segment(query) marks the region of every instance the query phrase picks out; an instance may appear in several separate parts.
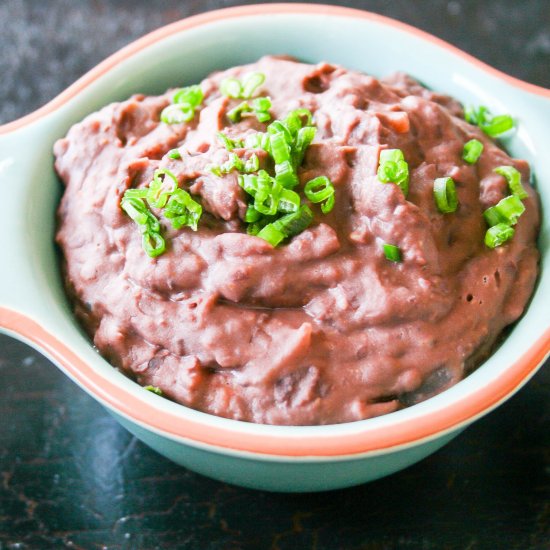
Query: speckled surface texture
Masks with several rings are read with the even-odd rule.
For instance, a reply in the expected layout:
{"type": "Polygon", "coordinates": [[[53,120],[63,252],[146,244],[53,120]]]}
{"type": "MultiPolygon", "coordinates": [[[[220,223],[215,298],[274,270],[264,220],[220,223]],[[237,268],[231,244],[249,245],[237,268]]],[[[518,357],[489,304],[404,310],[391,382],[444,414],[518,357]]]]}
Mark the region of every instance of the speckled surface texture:
{"type": "MultiPolygon", "coordinates": [[[[0,335],[0,416],[4,420],[0,440],[0,549],[147,549],[151,548],[215,550],[260,549],[374,550],[383,549],[548,549],[550,545],[550,371],[547,364],[516,396],[430,458],[389,478],[351,489],[322,494],[286,495],[257,492],[225,485],[196,475],[163,459],[130,436],[93,401],[39,354],[10,338],[0,335]]],[[[0,49],[0,123],[17,118],[44,104],[103,58],[147,31],[194,13],[238,3],[224,1],[74,0],[0,0],[0,49]]],[[[550,88],[550,3],[546,0],[392,1],[338,2],[395,17],[435,34],[514,76],[550,88]]]]}

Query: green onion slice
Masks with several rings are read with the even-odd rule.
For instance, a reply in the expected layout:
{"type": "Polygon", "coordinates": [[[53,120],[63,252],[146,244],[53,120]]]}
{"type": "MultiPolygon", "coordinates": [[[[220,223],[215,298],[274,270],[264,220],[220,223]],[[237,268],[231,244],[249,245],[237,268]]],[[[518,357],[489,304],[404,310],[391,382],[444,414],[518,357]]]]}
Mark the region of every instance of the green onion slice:
{"type": "Polygon", "coordinates": [[[471,106],[466,109],[464,114],[466,121],[477,126],[485,133],[491,137],[496,137],[514,128],[515,124],[513,118],[508,114],[493,116],[488,108],[482,105],[477,108],[471,106]]]}
{"type": "Polygon", "coordinates": [[[264,239],[275,247],[284,239],[299,234],[310,225],[313,219],[313,214],[307,205],[302,205],[298,211],[284,216],[273,222],[266,225],[258,232],[257,236],[264,239]]]}
{"type": "Polygon", "coordinates": [[[229,151],[233,151],[233,149],[238,148],[242,148],[244,147],[244,143],[240,140],[233,140],[220,131],[216,135],[219,140],[224,144],[225,148],[229,151]]]}
{"type": "Polygon", "coordinates": [[[230,77],[225,79],[221,82],[220,89],[220,93],[225,96],[232,98],[237,99],[242,97],[242,87],[241,82],[236,78],[230,77]]]}
{"type": "Polygon", "coordinates": [[[172,104],[163,109],[160,117],[161,121],[167,124],[178,124],[187,122],[191,121],[194,117],[195,112],[195,108],[188,104],[172,104]]]}
{"type": "Polygon", "coordinates": [[[327,176],[320,176],[307,182],[304,187],[304,193],[309,200],[314,203],[319,203],[324,201],[335,193],[334,186],[327,176]]]}
{"type": "Polygon", "coordinates": [[[146,197],[148,193],[148,188],[132,188],[126,190],[123,197],[123,200],[132,198],[133,199],[139,199],[146,198],[146,197]]]}
{"type": "Polygon", "coordinates": [[[273,223],[271,223],[264,226],[257,234],[257,236],[263,239],[275,247],[283,240],[284,240],[286,236],[283,231],[275,227],[273,223]]]}
{"type": "Polygon", "coordinates": [[[404,159],[403,152],[399,149],[385,149],[380,152],[379,165],[377,175],[379,180],[383,183],[393,183],[399,186],[406,198],[409,184],[409,169],[408,164],[404,159]]]}
{"type": "Polygon", "coordinates": [[[232,77],[227,78],[223,80],[220,86],[220,93],[225,96],[235,99],[251,99],[258,87],[262,85],[265,80],[265,74],[257,72],[247,75],[242,82],[239,79],[232,77]]]}
{"type": "Polygon", "coordinates": [[[484,215],[485,219],[490,227],[502,223],[510,225],[515,225],[525,210],[525,207],[518,196],[514,195],[511,195],[499,201],[496,205],[485,210],[484,215]]]}
{"type": "Polygon", "coordinates": [[[245,211],[244,221],[248,223],[252,223],[256,222],[262,218],[262,214],[256,210],[253,206],[254,205],[248,205],[246,212],[245,211]]]}
{"type": "Polygon", "coordinates": [[[401,253],[400,249],[396,246],[391,244],[383,243],[383,249],[386,259],[387,259],[393,262],[400,262],[402,258],[401,257],[401,253]]]}
{"type": "Polygon", "coordinates": [[[485,243],[487,247],[491,248],[495,248],[501,245],[513,237],[515,231],[512,227],[504,223],[498,223],[487,230],[485,237],[485,243]]]}
{"type": "Polygon", "coordinates": [[[193,231],[197,230],[199,221],[202,215],[202,207],[198,202],[194,201],[190,194],[184,190],[178,188],[173,193],[168,202],[164,211],[165,217],[171,220],[172,225],[175,229],[179,229],[183,227],[190,227],[193,231]]]}
{"type": "Polygon", "coordinates": [[[475,164],[478,160],[482,153],[484,148],[483,143],[476,139],[471,139],[464,145],[463,150],[462,157],[467,163],[471,164],[475,164]]]}
{"type": "Polygon", "coordinates": [[[148,210],[146,206],[143,201],[138,198],[134,198],[125,195],[130,191],[138,191],[136,190],[127,190],[121,202],[120,206],[126,213],[135,223],[139,225],[144,226],[148,223],[149,217],[147,213],[148,210]]]}
{"type": "Polygon", "coordinates": [[[458,206],[458,201],[455,184],[453,179],[449,177],[435,178],[433,189],[435,202],[439,211],[443,213],[450,213],[455,212],[458,206]]]}
{"type": "Polygon", "coordinates": [[[284,134],[281,132],[270,135],[271,156],[276,164],[280,164],[290,160],[290,156],[291,150],[289,145],[286,139],[284,134]]]}
{"type": "Polygon", "coordinates": [[[298,177],[292,163],[288,160],[281,163],[275,165],[275,177],[277,182],[283,187],[287,189],[293,189],[298,183],[298,177]]]}
{"type": "Polygon", "coordinates": [[[163,394],[162,390],[158,387],[150,385],[148,385],[144,387],[144,389],[153,393],[160,396],[163,394]]]}
{"type": "Polygon", "coordinates": [[[156,208],[162,208],[165,206],[169,196],[178,188],[178,181],[174,174],[170,171],[165,169],[159,169],[154,172],[153,180],[149,185],[149,190],[147,196],[147,200],[150,205],[156,208]]]}
{"type": "Polygon", "coordinates": [[[204,95],[200,86],[198,85],[194,85],[180,89],[176,92],[173,98],[173,104],[185,104],[190,105],[194,109],[201,105],[204,99],[204,95]]]}
{"type": "Polygon", "coordinates": [[[513,195],[515,195],[521,199],[527,198],[528,194],[522,185],[521,180],[521,175],[519,171],[512,166],[501,166],[494,169],[494,172],[505,177],[508,183],[509,188],[513,195]]]}
{"type": "Polygon", "coordinates": [[[252,112],[252,108],[247,101],[243,101],[238,105],[229,111],[228,110],[227,117],[233,122],[238,122],[241,120],[243,113],[252,112]]]}
{"type": "Polygon", "coordinates": [[[246,76],[243,80],[242,87],[241,98],[248,99],[252,97],[257,89],[264,83],[266,77],[264,73],[257,72],[246,76]]]}
{"type": "Polygon", "coordinates": [[[144,231],[142,239],[142,244],[143,248],[147,254],[151,257],[156,257],[162,254],[166,250],[166,246],[164,238],[158,232],[152,231],[144,231]]]}
{"type": "Polygon", "coordinates": [[[243,169],[244,172],[249,173],[255,172],[259,170],[259,157],[254,153],[245,161],[243,169]]]}
{"type": "Polygon", "coordinates": [[[283,188],[280,192],[278,205],[278,209],[280,212],[289,213],[298,211],[300,207],[300,196],[295,192],[289,189],[283,188]]]}
{"type": "Polygon", "coordinates": [[[255,195],[254,200],[254,208],[261,213],[265,215],[274,215],[278,210],[279,201],[283,188],[275,182],[271,182],[271,185],[267,186],[260,186],[255,195]]]}

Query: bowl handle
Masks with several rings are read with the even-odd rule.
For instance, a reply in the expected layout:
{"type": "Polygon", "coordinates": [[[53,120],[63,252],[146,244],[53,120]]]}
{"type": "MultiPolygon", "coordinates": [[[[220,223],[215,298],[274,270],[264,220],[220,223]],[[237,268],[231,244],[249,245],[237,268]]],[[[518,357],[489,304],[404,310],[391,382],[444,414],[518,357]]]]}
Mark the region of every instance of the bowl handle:
{"type": "Polygon", "coordinates": [[[22,314],[44,326],[47,321],[51,286],[52,276],[57,269],[53,241],[55,205],[58,199],[57,181],[52,169],[52,146],[57,128],[46,117],[18,127],[14,122],[0,128],[0,226],[0,327],[5,329],[14,314],[22,314]]]}

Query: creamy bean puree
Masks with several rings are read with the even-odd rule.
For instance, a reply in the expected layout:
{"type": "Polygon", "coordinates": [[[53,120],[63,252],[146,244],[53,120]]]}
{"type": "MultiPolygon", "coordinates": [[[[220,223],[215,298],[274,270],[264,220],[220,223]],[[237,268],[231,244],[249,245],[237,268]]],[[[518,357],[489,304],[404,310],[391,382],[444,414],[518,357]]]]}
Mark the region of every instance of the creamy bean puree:
{"type": "MultiPolygon", "coordinates": [[[[77,316],[103,356],[142,385],[150,385],[181,404],[216,415],[259,423],[297,425],[340,423],[382,415],[422,401],[457,383],[490,354],[505,327],[520,317],[536,282],[538,257],[535,241],[539,224],[538,202],[525,161],[512,158],[478,127],[465,121],[462,106],[450,97],[433,92],[401,73],[382,80],[326,63],[311,65],[280,57],[264,57],[256,63],[213,74],[200,83],[203,98],[186,122],[166,123],[159,119],[173,100],[174,90],[155,97],[140,95],[107,106],[76,124],[55,145],[55,167],[66,188],[58,210],[58,243],[62,252],[66,286],[77,316]],[[299,181],[294,190],[314,215],[309,227],[275,245],[249,233],[244,218],[251,196],[242,188],[242,168],[212,169],[227,163],[232,153],[244,161],[252,155],[242,141],[299,108],[311,111],[316,134],[297,170],[299,181]],[[126,190],[147,188],[160,168],[169,171],[203,210],[197,227],[173,227],[160,208],[150,207],[166,245],[164,253],[152,257],[143,249],[141,228],[120,206],[126,190]],[[520,201],[526,209],[514,226],[515,235],[493,249],[484,242],[489,225],[483,212],[511,194],[508,179],[493,170],[501,165],[516,168],[527,196],[520,201]],[[253,109],[232,121],[227,115],[247,97],[222,95],[219,84],[230,76],[238,80],[252,73],[266,76],[249,98],[270,97],[269,120],[260,122],[253,109]],[[381,182],[378,172],[381,150],[400,149],[410,172],[408,195],[398,184],[381,182]],[[327,176],[334,190],[334,207],[326,213],[303,195],[303,184],[319,176],[327,176]],[[434,180],[452,177],[459,206],[444,214],[434,200],[434,180]],[[463,145],[474,138],[483,144],[483,152],[473,164],[463,160],[463,145]],[[383,245],[397,246],[398,258],[388,258],[383,245]],[[220,131],[235,143],[233,151],[216,135],[220,131]]],[[[274,164],[267,151],[256,147],[259,167],[274,177],[274,164]]]]}

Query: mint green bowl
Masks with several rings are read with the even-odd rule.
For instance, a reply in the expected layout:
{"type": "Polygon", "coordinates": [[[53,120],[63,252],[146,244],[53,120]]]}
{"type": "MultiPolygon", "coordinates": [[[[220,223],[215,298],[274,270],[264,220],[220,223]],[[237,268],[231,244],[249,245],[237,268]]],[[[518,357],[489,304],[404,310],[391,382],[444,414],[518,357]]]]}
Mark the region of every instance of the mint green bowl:
{"type": "Polygon", "coordinates": [[[416,406],[381,417],[342,425],[299,427],[257,425],[218,417],[198,412],[151,394],[121,374],[98,355],[74,319],[63,290],[53,238],[60,185],[53,170],[52,145],[74,123],[108,103],[137,93],[154,94],[175,86],[196,83],[212,71],[253,61],[265,54],[289,54],[310,62],[327,61],[380,76],[399,70],[407,72],[433,89],[451,94],[466,103],[485,104],[494,112],[515,113],[520,127],[507,144],[513,155],[529,160],[535,174],[545,213],[550,211],[550,91],[512,79],[439,40],[413,28],[379,16],[360,11],[322,5],[274,4],[227,9],[208,13],[169,25],[143,38],[111,56],[41,110],[0,128],[0,183],[5,199],[0,205],[0,245],[5,263],[0,273],[0,329],[38,349],[101,404],[131,432],[161,454],[200,473],[235,484],[277,491],[317,491],[354,485],[396,472],[437,450],[467,426],[506,400],[536,372],[550,351],[550,278],[548,266],[549,221],[545,217],[539,241],[543,259],[541,275],[530,306],[504,343],[478,370],[449,390],[416,406]]]}

